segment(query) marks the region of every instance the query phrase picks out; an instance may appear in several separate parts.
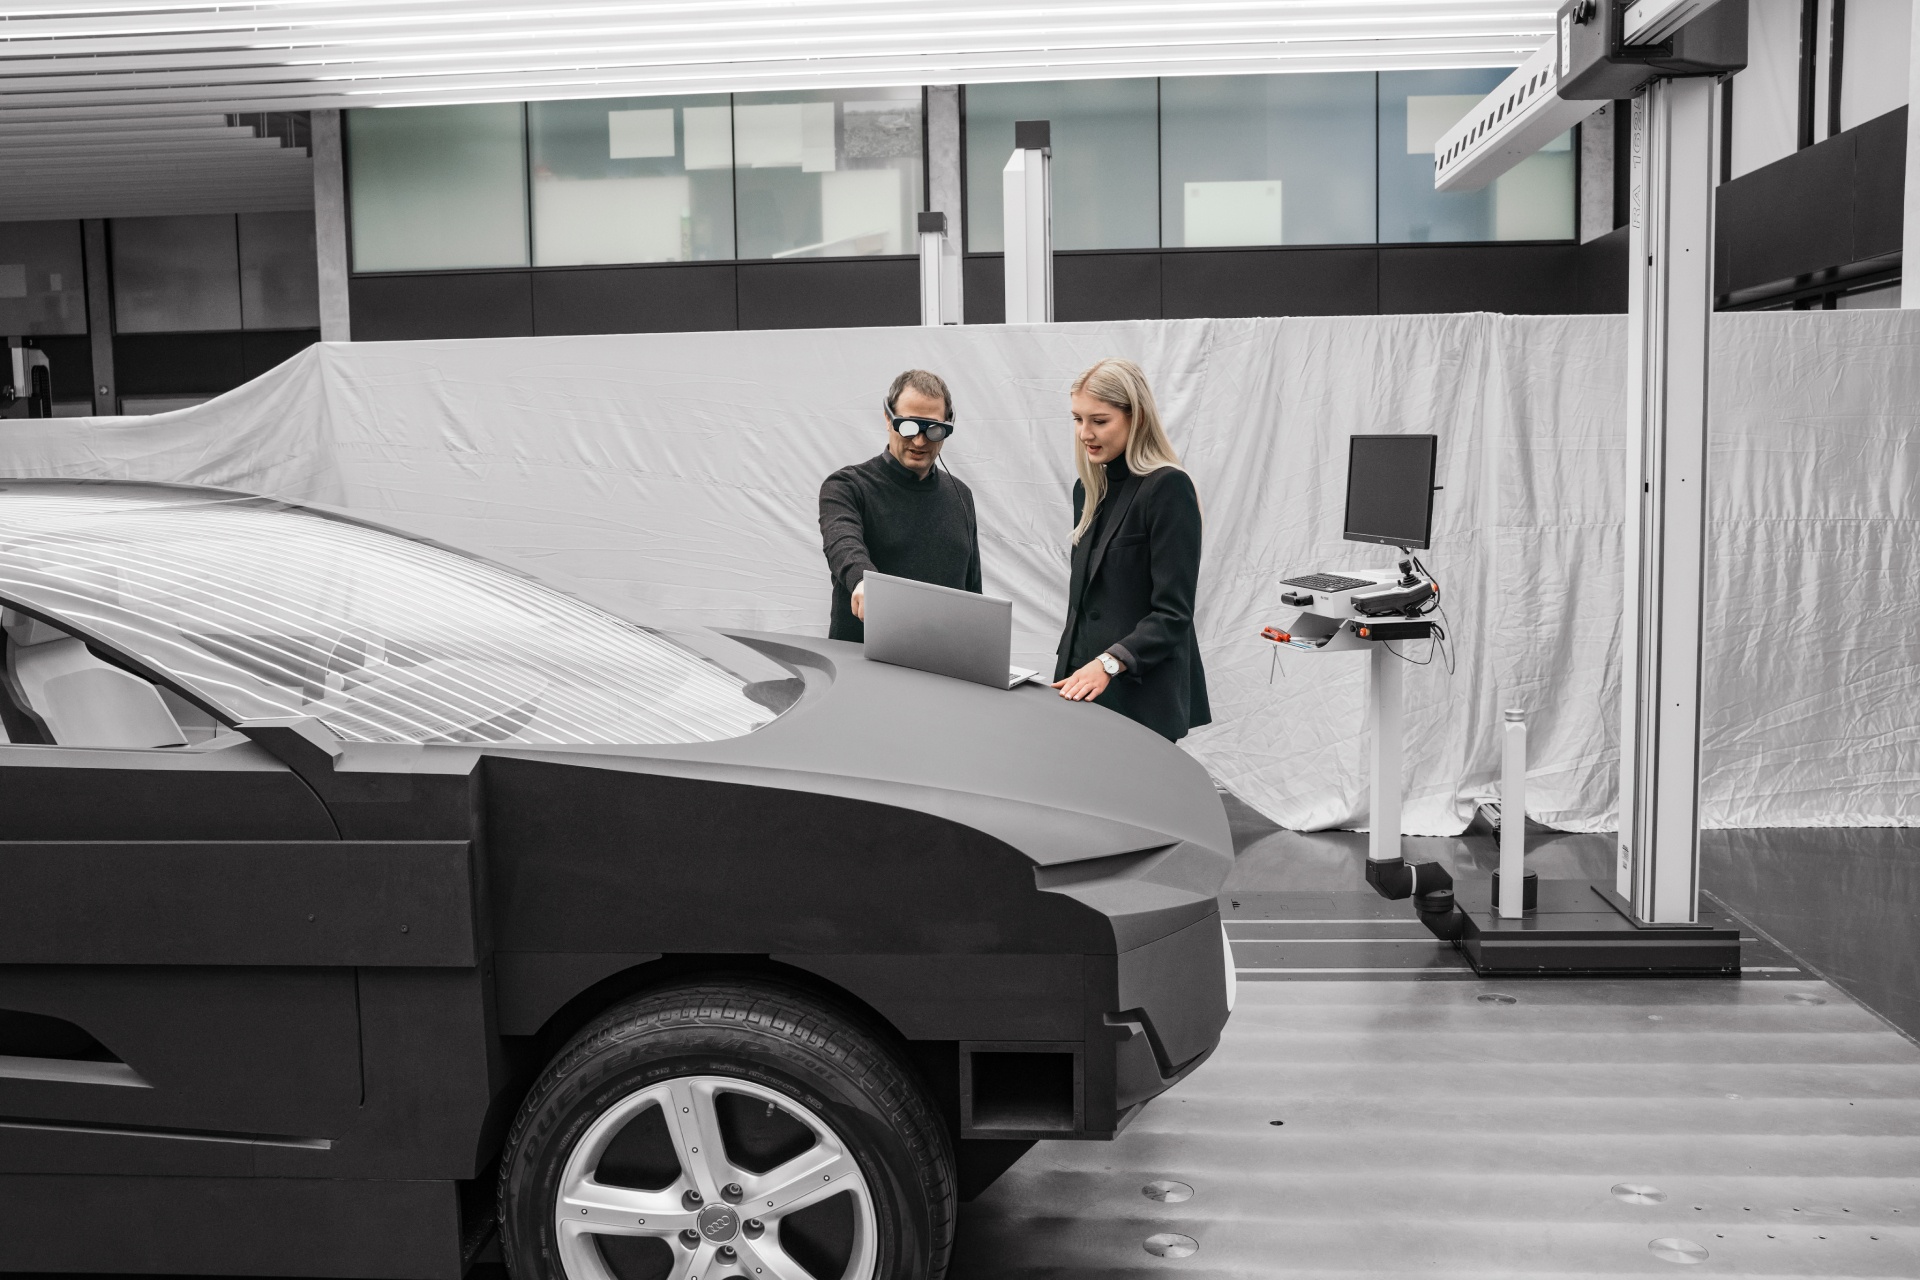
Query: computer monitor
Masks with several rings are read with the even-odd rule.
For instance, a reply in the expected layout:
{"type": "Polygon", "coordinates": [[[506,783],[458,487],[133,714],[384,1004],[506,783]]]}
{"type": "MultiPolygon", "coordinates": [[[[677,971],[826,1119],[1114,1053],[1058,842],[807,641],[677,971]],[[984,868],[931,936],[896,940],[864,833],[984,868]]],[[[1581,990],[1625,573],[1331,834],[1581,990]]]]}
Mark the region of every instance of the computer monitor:
{"type": "Polygon", "coordinates": [[[1429,548],[1438,437],[1431,434],[1372,434],[1351,436],[1344,527],[1344,539],[1422,550],[1429,548]]]}

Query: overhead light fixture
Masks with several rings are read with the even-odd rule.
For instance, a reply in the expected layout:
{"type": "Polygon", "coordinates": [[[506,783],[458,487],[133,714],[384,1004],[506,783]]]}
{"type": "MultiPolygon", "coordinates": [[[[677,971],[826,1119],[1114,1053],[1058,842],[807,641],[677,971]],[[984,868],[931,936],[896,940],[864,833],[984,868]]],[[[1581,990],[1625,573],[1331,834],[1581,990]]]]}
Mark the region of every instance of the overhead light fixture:
{"type": "Polygon", "coordinates": [[[1057,0],[1031,7],[995,0],[584,0],[539,7],[496,0],[271,0],[246,6],[143,0],[125,4],[16,0],[0,28],[0,119],[59,112],[105,116],[461,102],[618,92],[626,96],[729,90],[873,87],[935,83],[1513,65],[1539,46],[1552,29],[1554,10],[1535,0],[1158,0],[1057,0]]]}

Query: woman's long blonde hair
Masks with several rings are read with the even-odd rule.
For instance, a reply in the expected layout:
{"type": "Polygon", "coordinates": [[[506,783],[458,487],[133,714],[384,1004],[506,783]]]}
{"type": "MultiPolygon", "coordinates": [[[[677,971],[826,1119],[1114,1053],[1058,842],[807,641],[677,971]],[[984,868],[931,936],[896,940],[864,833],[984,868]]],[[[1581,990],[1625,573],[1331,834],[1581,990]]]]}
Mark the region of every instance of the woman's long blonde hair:
{"type": "MultiPolygon", "coordinates": [[[[1181,463],[1167,435],[1145,373],[1134,363],[1124,359],[1110,358],[1099,361],[1076,379],[1069,394],[1083,392],[1128,414],[1130,430],[1124,455],[1129,472],[1137,476],[1168,466],[1179,468],[1181,463]]],[[[1093,522],[1107,489],[1106,467],[1092,463],[1084,448],[1075,446],[1075,463],[1085,491],[1082,514],[1072,533],[1072,544],[1077,546],[1093,522]]]]}

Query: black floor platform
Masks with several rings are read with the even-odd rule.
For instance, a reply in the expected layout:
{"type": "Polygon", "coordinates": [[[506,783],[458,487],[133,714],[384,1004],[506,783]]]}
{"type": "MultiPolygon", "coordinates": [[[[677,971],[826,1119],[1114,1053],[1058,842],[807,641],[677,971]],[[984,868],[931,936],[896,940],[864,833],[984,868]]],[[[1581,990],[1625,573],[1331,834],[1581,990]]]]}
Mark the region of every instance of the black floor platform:
{"type": "MultiPolygon", "coordinates": [[[[1741,977],[1749,981],[1795,981],[1818,975],[1832,981],[1909,1036],[1920,1040],[1920,953],[1913,921],[1920,916],[1920,828],[1785,828],[1702,832],[1702,909],[1742,926],[1741,977]]],[[[1354,832],[1301,833],[1283,830],[1229,794],[1226,799],[1238,857],[1221,903],[1244,979],[1474,979],[1465,957],[1421,928],[1409,904],[1382,901],[1364,886],[1367,835],[1354,832]]],[[[1546,885],[1558,881],[1612,883],[1613,836],[1540,831],[1528,834],[1527,865],[1546,885]]],[[[1459,882],[1485,879],[1498,865],[1498,841],[1488,837],[1406,837],[1402,844],[1410,861],[1442,863],[1459,882]]]]}
{"type": "Polygon", "coordinates": [[[1480,976],[1740,976],[1742,938],[1737,923],[1705,903],[1697,926],[1645,926],[1628,917],[1591,881],[1546,878],[1539,882],[1538,906],[1518,919],[1501,918],[1493,908],[1490,879],[1476,877],[1455,882],[1455,900],[1464,924],[1457,946],[1480,976]]]}

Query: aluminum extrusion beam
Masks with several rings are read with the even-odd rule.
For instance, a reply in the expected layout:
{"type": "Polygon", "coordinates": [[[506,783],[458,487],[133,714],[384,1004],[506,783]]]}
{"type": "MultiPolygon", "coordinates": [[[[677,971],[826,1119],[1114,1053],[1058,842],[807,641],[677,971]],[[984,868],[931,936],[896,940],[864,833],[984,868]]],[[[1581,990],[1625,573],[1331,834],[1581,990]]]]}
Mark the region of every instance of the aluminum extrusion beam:
{"type": "MultiPolygon", "coordinates": [[[[1441,191],[1472,191],[1485,187],[1552,139],[1595,112],[1607,97],[1627,96],[1625,87],[1613,94],[1562,96],[1562,80],[1577,73],[1574,23],[1583,21],[1578,12],[1562,7],[1556,36],[1527,60],[1439,140],[1436,149],[1435,187],[1441,191]]],[[[1667,40],[1714,6],[1717,0],[1638,0],[1619,20],[1621,38],[1639,51],[1667,40]]],[[[1596,19],[1590,7],[1585,22],[1612,20],[1610,11],[1596,19]]],[[[1612,4],[1615,0],[1589,0],[1590,4],[1612,4]]]]}
{"type": "Polygon", "coordinates": [[[1439,191],[1469,191],[1481,189],[1605,104],[1598,101],[1571,101],[1558,97],[1557,88],[1564,61],[1557,56],[1558,44],[1549,42],[1525,62],[1442,137],[1435,149],[1436,168],[1435,185],[1439,191]]]}

